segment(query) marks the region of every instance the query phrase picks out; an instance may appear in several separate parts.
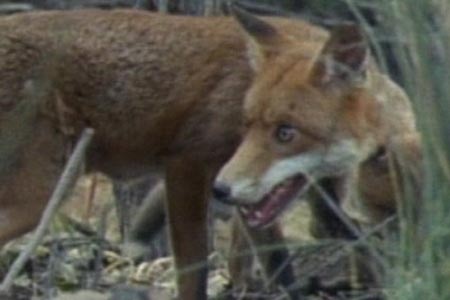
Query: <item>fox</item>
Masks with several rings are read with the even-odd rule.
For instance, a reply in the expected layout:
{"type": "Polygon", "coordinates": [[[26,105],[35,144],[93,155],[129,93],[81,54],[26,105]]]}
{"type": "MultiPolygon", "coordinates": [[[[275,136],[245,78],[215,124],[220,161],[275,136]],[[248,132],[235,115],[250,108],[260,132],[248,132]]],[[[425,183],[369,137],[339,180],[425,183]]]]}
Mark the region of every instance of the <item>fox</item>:
{"type": "MultiPolygon", "coordinates": [[[[359,212],[363,210],[364,218],[352,218],[352,212],[346,214],[360,230],[371,229],[385,221],[390,217],[399,215],[399,202],[406,196],[402,190],[403,185],[408,181],[415,190],[414,196],[420,195],[422,183],[421,168],[422,157],[421,142],[418,132],[412,131],[393,137],[389,144],[380,146],[376,153],[367,158],[359,167],[359,178],[357,187],[359,212]]],[[[284,287],[292,299],[297,299],[300,291],[292,288],[296,282],[296,273],[291,264],[286,264],[289,259],[289,251],[283,231],[278,219],[263,228],[242,228],[240,213],[233,212],[231,223],[232,228],[228,259],[228,270],[230,274],[230,287],[239,294],[248,288],[256,278],[253,271],[255,261],[253,250],[272,248],[270,251],[266,250],[256,253],[264,273],[270,278],[276,274],[273,284],[284,287]],[[252,245],[248,244],[249,237],[252,245]],[[244,229],[248,237],[243,234],[244,229]]],[[[133,225],[129,249],[139,256],[145,251],[143,245],[148,245],[156,233],[160,232],[165,223],[165,217],[163,208],[165,196],[161,188],[164,183],[160,181],[156,188],[148,194],[133,225]]],[[[320,195],[311,193],[305,196],[312,213],[309,226],[310,234],[317,239],[353,239],[357,238],[324,202],[320,195]]],[[[330,190],[329,181],[324,180],[319,183],[326,194],[340,207],[340,199],[330,190]]],[[[382,281],[376,276],[367,278],[367,265],[362,265],[364,276],[356,280],[363,280],[365,284],[380,285],[382,281]]],[[[416,214],[420,207],[418,200],[414,202],[416,214]]],[[[217,201],[213,199],[212,207],[217,201]]]]}
{"type": "Polygon", "coordinates": [[[242,214],[251,227],[261,228],[269,224],[296,198],[303,195],[321,180],[328,180],[330,189],[340,200],[343,210],[353,218],[362,222],[377,219],[361,207],[357,186],[359,181],[360,168],[367,159],[376,154],[386,145],[393,144],[401,137],[408,134],[417,135],[413,110],[404,91],[378,70],[370,57],[367,43],[361,30],[354,26],[344,25],[336,29],[325,44],[314,51],[295,55],[291,39],[266,24],[253,27],[253,62],[258,70],[254,83],[247,92],[243,109],[245,129],[241,143],[232,157],[220,171],[214,185],[214,194],[217,199],[239,206],[242,214]]]}
{"type": "MultiPolygon", "coordinates": [[[[343,26],[334,31],[318,54],[309,56],[303,61],[297,57],[295,62],[287,55],[288,51],[280,47],[290,44],[290,39],[260,23],[260,29],[253,25],[253,48],[254,66],[258,71],[255,82],[250,88],[244,101],[244,120],[245,128],[240,146],[219,173],[214,184],[214,194],[217,199],[239,207],[240,215],[247,223],[256,247],[276,243],[282,244],[283,236],[276,224],[277,217],[297,198],[308,198],[313,215],[310,228],[314,237],[321,238],[357,238],[317,195],[311,197],[312,186],[321,185],[347,216],[362,229],[372,228],[405,207],[403,203],[406,192],[402,190],[406,182],[415,190],[413,208],[416,219],[420,209],[420,195],[422,183],[422,155],[420,135],[416,127],[414,114],[408,95],[373,64],[362,32],[355,26],[343,26]],[[281,62],[287,64],[283,72],[277,72],[281,62]],[[255,228],[263,231],[255,234],[255,228]]],[[[241,256],[231,260],[230,275],[239,285],[244,281],[253,261],[241,256]]],[[[279,251],[263,255],[268,273],[274,274],[273,259],[286,250],[283,246],[279,251]]],[[[248,252],[249,245],[237,234],[236,243],[231,247],[236,253],[248,252]]],[[[292,283],[293,269],[286,268],[279,279],[281,284],[292,283]]]]}
{"type": "Polygon", "coordinates": [[[406,117],[397,115],[397,123],[384,121],[382,110],[388,108],[376,98],[393,84],[389,79],[366,65],[367,49],[360,32],[352,26],[344,26],[331,33],[303,21],[283,18],[258,18],[232,5],[233,17],[210,17],[168,16],[133,10],[85,10],[24,13],[0,18],[0,129],[2,163],[0,167],[0,245],[34,228],[63,169],[73,145],[84,128],[94,128],[95,134],[86,155],[84,172],[101,172],[113,179],[126,180],[154,173],[164,174],[167,216],[170,226],[171,246],[177,269],[178,298],[185,300],[206,300],[207,268],[207,224],[208,200],[211,194],[242,206],[251,225],[263,225],[275,217],[281,206],[311,181],[304,174],[337,178],[336,189],[345,196],[346,187],[357,164],[374,151],[390,132],[410,126],[406,117]],[[366,72],[377,79],[377,89],[364,88],[359,83],[366,72]],[[257,180],[264,173],[265,180],[257,180]]]}
{"type": "MultiPolygon", "coordinates": [[[[389,218],[400,214],[399,202],[406,197],[402,188],[409,180],[409,186],[415,187],[414,196],[420,195],[422,182],[421,169],[422,155],[420,135],[416,132],[410,132],[396,137],[389,145],[383,145],[380,149],[361,164],[359,171],[359,180],[357,188],[359,195],[358,201],[365,214],[364,220],[351,218],[355,226],[361,230],[372,229],[389,218]]],[[[243,223],[240,215],[237,211],[230,208],[227,215],[232,229],[229,243],[228,260],[228,271],[230,275],[230,288],[238,293],[248,288],[257,278],[254,273],[255,249],[260,263],[261,271],[265,273],[268,278],[274,278],[272,287],[283,286],[293,299],[297,299],[299,291],[291,288],[296,282],[296,273],[291,264],[287,264],[290,255],[282,227],[279,221],[281,215],[271,224],[261,228],[252,228],[243,223]]],[[[156,235],[161,232],[167,220],[164,210],[165,197],[164,190],[164,183],[162,179],[146,196],[132,225],[131,232],[131,237],[126,246],[127,253],[133,257],[141,257],[148,253],[146,249],[156,235]]],[[[312,237],[316,239],[353,239],[358,238],[337,216],[317,193],[309,193],[304,200],[308,204],[311,211],[311,217],[309,221],[309,230],[312,237]]],[[[330,190],[329,182],[325,181],[320,182],[320,187],[337,206],[342,208],[340,201],[330,190]]],[[[211,206],[214,215],[215,207],[219,202],[213,198],[211,206]]],[[[417,211],[421,208],[419,201],[415,201],[413,209],[417,211]]],[[[396,233],[396,225],[389,227],[389,231],[396,233]]],[[[382,283],[378,281],[365,283],[377,285],[382,283]]],[[[380,279],[376,275],[368,280],[380,279]]],[[[366,268],[363,266],[364,274],[368,274],[366,268]]],[[[359,279],[367,281],[367,276],[359,279]]]]}

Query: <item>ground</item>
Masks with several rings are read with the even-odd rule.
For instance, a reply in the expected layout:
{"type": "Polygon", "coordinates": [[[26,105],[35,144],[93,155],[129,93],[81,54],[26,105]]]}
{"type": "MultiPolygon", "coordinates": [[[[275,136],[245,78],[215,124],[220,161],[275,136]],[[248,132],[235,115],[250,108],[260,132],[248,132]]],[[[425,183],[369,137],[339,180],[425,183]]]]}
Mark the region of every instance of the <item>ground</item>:
{"type": "MultiPolygon", "coordinates": [[[[108,299],[111,289],[115,288],[116,299],[121,299],[121,294],[135,294],[134,299],[141,299],[147,286],[151,286],[154,299],[169,299],[175,292],[173,261],[170,257],[161,257],[148,262],[134,261],[122,254],[122,244],[115,210],[111,182],[100,175],[93,175],[80,178],[71,196],[65,203],[44,240],[15,282],[13,292],[9,299],[61,299],[108,299]],[[75,298],[73,293],[81,293],[75,298]]],[[[288,239],[291,251],[291,259],[298,279],[294,288],[311,299],[380,299],[379,290],[373,290],[374,273],[367,261],[368,254],[359,248],[355,252],[355,243],[336,241],[314,241],[308,230],[309,212],[307,206],[299,201],[297,206],[289,210],[283,218],[283,229],[288,239]]],[[[258,279],[248,285],[249,290],[245,291],[238,297],[235,293],[227,292],[229,276],[226,266],[230,235],[230,227],[227,221],[215,221],[214,249],[209,258],[210,270],[208,294],[219,299],[288,299],[281,290],[263,291],[264,282],[258,279]]],[[[8,244],[0,256],[0,273],[5,274],[13,261],[29,239],[29,235],[8,244]]]]}

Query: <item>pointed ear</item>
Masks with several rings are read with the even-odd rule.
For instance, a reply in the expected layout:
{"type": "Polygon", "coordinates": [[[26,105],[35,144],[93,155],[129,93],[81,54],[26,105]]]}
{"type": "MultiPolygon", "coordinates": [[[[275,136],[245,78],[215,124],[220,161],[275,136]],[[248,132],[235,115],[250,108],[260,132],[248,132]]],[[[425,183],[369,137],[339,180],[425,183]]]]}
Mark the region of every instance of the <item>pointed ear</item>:
{"type": "Polygon", "coordinates": [[[282,35],[278,32],[276,28],[267,22],[264,21],[249,13],[235,4],[230,4],[230,10],[232,14],[246,33],[248,38],[248,51],[249,57],[252,67],[256,70],[260,69],[266,60],[272,55],[276,54],[281,46],[283,39],[282,35]]]}
{"type": "Polygon", "coordinates": [[[368,65],[369,49],[365,37],[360,27],[354,24],[339,25],[332,30],[329,40],[325,45],[312,70],[312,79],[314,83],[321,85],[326,85],[330,83],[347,84],[355,84],[360,82],[365,79],[368,65]]]}

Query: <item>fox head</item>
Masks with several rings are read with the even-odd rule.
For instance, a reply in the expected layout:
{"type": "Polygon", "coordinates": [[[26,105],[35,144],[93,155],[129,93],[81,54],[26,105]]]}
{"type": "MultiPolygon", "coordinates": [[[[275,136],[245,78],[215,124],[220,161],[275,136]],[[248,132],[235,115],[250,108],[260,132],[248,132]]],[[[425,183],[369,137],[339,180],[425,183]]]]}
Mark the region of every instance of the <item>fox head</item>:
{"type": "Polygon", "coordinates": [[[379,123],[377,102],[364,87],[364,80],[368,71],[369,50],[361,30],[353,25],[342,25],[333,30],[328,38],[320,36],[316,38],[303,39],[282,31],[274,25],[235,7],[234,14],[247,38],[249,61],[255,72],[254,81],[247,93],[244,103],[245,132],[242,142],[233,156],[221,170],[215,182],[215,193],[218,198],[241,206],[243,213],[250,225],[257,227],[269,224],[290,201],[306,191],[311,182],[327,178],[350,178],[363,160],[371,154],[377,143],[376,129],[379,123]]]}

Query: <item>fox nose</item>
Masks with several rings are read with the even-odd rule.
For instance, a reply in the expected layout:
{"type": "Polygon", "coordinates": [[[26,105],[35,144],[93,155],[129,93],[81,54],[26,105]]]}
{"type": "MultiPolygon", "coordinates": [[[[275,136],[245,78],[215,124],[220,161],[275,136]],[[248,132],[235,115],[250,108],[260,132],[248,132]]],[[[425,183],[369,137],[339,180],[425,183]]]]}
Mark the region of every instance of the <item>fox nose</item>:
{"type": "Polygon", "coordinates": [[[229,202],[231,194],[231,190],[230,186],[222,182],[216,182],[213,187],[213,197],[218,200],[222,202],[229,202]]]}

